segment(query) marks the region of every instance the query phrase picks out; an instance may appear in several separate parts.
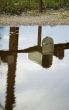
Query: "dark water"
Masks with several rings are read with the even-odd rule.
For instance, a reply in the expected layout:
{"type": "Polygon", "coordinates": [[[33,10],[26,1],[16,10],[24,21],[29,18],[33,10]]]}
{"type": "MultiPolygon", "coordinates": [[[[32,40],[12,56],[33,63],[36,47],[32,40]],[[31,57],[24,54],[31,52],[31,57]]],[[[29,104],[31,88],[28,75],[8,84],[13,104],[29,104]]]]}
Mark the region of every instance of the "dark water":
{"type": "Polygon", "coordinates": [[[7,26],[3,27],[0,27],[0,110],[69,110],[69,26],[64,26],[66,25],[62,26],[53,26],[55,27],[46,26],[40,27],[42,26],[29,26],[11,27],[7,26]],[[53,38],[54,42],[54,52],[52,55],[42,56],[42,40],[47,36],[49,36],[53,38]]]}

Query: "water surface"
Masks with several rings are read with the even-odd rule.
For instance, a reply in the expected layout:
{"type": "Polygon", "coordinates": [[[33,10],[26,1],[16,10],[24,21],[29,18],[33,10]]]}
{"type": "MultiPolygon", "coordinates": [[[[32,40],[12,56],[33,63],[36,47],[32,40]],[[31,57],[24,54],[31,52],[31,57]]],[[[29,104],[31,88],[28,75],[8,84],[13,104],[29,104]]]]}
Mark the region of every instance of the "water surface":
{"type": "Polygon", "coordinates": [[[62,25],[64,26],[52,26],[54,27],[46,26],[29,26],[11,27],[7,26],[3,27],[0,27],[0,73],[0,110],[43,110],[69,110],[69,64],[69,26],[68,26],[62,25]],[[42,56],[42,40],[47,36],[49,36],[53,38],[54,42],[54,51],[53,55],[49,56],[50,55],[46,56],[45,61],[45,68],[42,64],[42,60],[40,56],[42,56]],[[30,59],[29,55],[31,55],[31,57],[30,59]],[[33,54],[34,56],[33,58],[32,56],[33,54]]]}

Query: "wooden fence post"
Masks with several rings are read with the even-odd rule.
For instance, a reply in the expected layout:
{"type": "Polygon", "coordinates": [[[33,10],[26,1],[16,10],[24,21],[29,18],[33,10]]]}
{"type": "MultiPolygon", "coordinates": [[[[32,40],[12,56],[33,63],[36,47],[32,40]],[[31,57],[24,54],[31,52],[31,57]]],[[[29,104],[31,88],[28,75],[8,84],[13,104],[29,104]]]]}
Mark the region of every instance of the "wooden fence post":
{"type": "Polygon", "coordinates": [[[42,31],[42,26],[38,26],[38,47],[42,46],[41,45],[41,39],[42,35],[41,37],[42,31]]]}

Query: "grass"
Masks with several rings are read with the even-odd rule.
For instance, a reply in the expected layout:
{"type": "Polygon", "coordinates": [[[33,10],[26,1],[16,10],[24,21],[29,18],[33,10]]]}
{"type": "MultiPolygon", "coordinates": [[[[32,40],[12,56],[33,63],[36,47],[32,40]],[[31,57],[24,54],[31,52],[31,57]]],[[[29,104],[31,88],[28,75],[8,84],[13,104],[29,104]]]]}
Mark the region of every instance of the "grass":
{"type": "MultiPolygon", "coordinates": [[[[0,0],[0,14],[6,14],[4,13],[11,14],[21,14],[22,12],[26,12],[28,10],[36,10],[37,9],[38,11],[38,0],[0,0]]],[[[69,0],[42,0],[42,6],[44,10],[47,9],[58,9],[63,8],[67,9],[69,6],[69,0]]]]}

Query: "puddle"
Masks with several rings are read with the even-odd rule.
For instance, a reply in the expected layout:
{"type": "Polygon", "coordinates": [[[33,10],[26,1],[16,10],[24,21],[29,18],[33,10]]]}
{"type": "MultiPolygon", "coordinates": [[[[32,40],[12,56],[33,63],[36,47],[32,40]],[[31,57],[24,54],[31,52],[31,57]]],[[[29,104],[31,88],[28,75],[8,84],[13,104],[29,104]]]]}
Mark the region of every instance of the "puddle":
{"type": "Polygon", "coordinates": [[[69,110],[69,65],[69,26],[64,25],[62,26],[52,26],[54,27],[46,26],[29,26],[11,27],[7,26],[3,27],[0,27],[0,110],[47,110],[69,110]],[[44,44],[45,40],[49,35],[52,39],[54,41],[49,43],[53,45],[44,44]],[[44,42],[43,40],[44,38],[44,42]]]}

